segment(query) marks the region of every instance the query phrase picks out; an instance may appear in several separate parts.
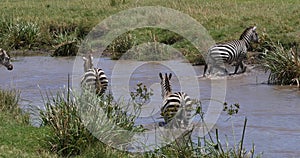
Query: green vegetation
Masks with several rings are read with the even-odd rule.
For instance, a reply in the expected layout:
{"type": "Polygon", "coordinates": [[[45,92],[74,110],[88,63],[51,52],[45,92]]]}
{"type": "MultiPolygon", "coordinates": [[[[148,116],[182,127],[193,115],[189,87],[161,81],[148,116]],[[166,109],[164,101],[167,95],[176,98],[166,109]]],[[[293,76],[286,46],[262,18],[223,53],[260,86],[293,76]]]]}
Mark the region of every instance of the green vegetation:
{"type": "Polygon", "coordinates": [[[296,84],[299,86],[300,76],[300,58],[295,49],[285,49],[281,44],[272,42],[271,44],[270,42],[271,49],[265,52],[264,61],[262,64],[266,71],[270,70],[270,74],[268,79],[268,83],[271,84],[277,84],[281,85],[296,84]]]}
{"type": "MultiPolygon", "coordinates": [[[[219,138],[219,134],[218,130],[208,133],[207,137],[199,137],[197,142],[193,142],[190,136],[186,135],[172,143],[160,149],[142,154],[138,154],[123,152],[113,148],[107,144],[100,142],[97,137],[106,142],[117,140],[121,143],[129,139],[133,132],[140,132],[146,130],[141,126],[135,126],[133,121],[138,117],[141,105],[147,102],[152,94],[152,90],[139,83],[137,87],[131,94],[132,98],[136,101],[131,101],[135,106],[135,115],[128,115],[124,103],[114,102],[110,95],[101,97],[91,94],[90,91],[84,91],[81,95],[77,95],[69,89],[52,96],[48,95],[44,98],[46,110],[41,112],[41,117],[44,125],[38,128],[30,126],[27,122],[19,121],[19,117],[15,117],[9,111],[8,104],[17,105],[18,96],[15,90],[2,90],[0,99],[2,107],[2,112],[0,115],[0,128],[2,132],[0,132],[0,156],[9,157],[58,157],[60,156],[67,157],[71,156],[82,157],[160,157],[164,156],[169,157],[240,157],[253,155],[254,151],[254,147],[249,151],[243,148],[243,141],[246,128],[246,119],[245,122],[242,137],[239,142],[232,147],[226,142],[221,142],[219,138]],[[126,138],[120,137],[122,130],[115,130],[120,127],[127,130],[126,138]],[[98,114],[104,112],[102,116],[98,114]],[[225,143],[227,146],[221,146],[225,143]]],[[[238,104],[228,106],[224,103],[224,109],[229,115],[233,115],[237,113],[239,108],[238,104]],[[234,113],[230,112],[234,109],[234,113]]],[[[202,122],[204,115],[200,101],[194,101],[197,107],[196,114],[200,116],[202,122]]],[[[24,116],[21,112],[17,116],[24,116]]]]}
{"type": "Polygon", "coordinates": [[[43,140],[50,130],[46,127],[38,128],[29,125],[29,119],[28,115],[22,113],[21,109],[20,109],[18,104],[20,92],[16,90],[6,90],[0,89],[0,149],[0,157],[55,157],[55,155],[50,153],[50,151],[44,149],[45,142],[43,140]]]}
{"type": "MultiPolygon", "coordinates": [[[[180,1],[167,0],[163,1],[154,0],[150,1],[121,0],[99,1],[92,0],[82,1],[77,0],[72,2],[55,0],[39,1],[32,0],[26,1],[17,0],[15,1],[5,1],[1,3],[0,10],[2,16],[0,19],[0,40],[4,49],[57,50],[53,55],[74,55],[81,41],[94,26],[109,16],[121,11],[135,7],[152,6],[158,5],[174,9],[189,15],[195,19],[205,27],[216,42],[221,42],[239,38],[240,35],[245,28],[251,25],[257,25],[259,34],[267,33],[275,41],[282,43],[283,47],[288,48],[299,44],[300,40],[300,25],[299,21],[300,13],[299,8],[300,2],[291,0],[283,1],[279,0],[263,1],[256,0],[252,1],[234,1],[226,0],[221,3],[215,0],[207,1],[196,1],[192,0],[180,1]]],[[[121,54],[135,44],[140,44],[146,41],[152,42],[154,38],[156,42],[167,44],[179,50],[186,56],[189,61],[199,63],[204,62],[198,51],[183,38],[175,33],[166,30],[154,29],[149,35],[149,29],[140,29],[140,30],[124,34],[125,38],[118,39],[110,45],[108,49],[114,58],[118,58],[121,54]],[[131,34],[131,38],[127,38],[126,34],[131,34]],[[119,41],[124,41],[120,45],[119,41]]]]}

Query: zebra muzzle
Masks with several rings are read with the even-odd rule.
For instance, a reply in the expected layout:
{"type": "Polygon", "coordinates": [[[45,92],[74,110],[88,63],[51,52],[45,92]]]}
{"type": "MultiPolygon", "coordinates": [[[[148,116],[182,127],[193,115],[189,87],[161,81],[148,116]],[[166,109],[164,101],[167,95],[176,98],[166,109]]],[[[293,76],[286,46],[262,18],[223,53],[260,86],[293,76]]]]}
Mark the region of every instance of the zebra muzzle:
{"type": "Polygon", "coordinates": [[[13,70],[13,65],[11,64],[10,63],[7,67],[8,70],[13,70]]]}

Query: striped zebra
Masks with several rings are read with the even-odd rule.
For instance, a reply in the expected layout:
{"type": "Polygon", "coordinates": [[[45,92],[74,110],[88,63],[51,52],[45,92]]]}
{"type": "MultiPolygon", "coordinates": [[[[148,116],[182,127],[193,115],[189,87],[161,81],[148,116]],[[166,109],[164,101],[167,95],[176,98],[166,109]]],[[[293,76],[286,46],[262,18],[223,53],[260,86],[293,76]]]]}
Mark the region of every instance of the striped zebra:
{"type": "Polygon", "coordinates": [[[0,48],[0,67],[1,65],[5,66],[8,70],[13,70],[13,65],[11,64],[10,57],[4,49],[0,48]]]}
{"type": "Polygon", "coordinates": [[[173,120],[172,125],[176,125],[173,127],[187,127],[192,116],[192,102],[190,98],[186,93],[182,92],[177,92],[173,93],[171,87],[170,80],[172,76],[171,72],[168,76],[167,72],[163,77],[163,73],[159,73],[159,76],[161,80],[161,85],[163,102],[163,106],[161,109],[161,117],[162,115],[166,124],[167,124],[173,120]]]}
{"type": "Polygon", "coordinates": [[[81,86],[82,88],[86,88],[93,91],[98,95],[100,95],[104,94],[106,90],[108,85],[108,81],[107,77],[102,69],[98,68],[95,68],[93,65],[93,58],[91,54],[90,53],[87,57],[83,57],[84,65],[84,75],[81,81],[81,86]]]}
{"type": "Polygon", "coordinates": [[[246,28],[240,37],[239,40],[235,40],[225,43],[221,44],[217,44],[212,47],[208,50],[207,58],[204,70],[203,76],[205,77],[205,75],[209,65],[210,65],[209,72],[210,73],[212,72],[214,67],[222,70],[227,74],[229,73],[228,72],[225,67],[221,67],[221,64],[225,63],[230,64],[234,62],[237,62],[233,65],[235,66],[235,70],[233,74],[236,74],[240,66],[242,74],[246,71],[246,67],[243,62],[243,60],[247,58],[247,49],[251,48],[250,42],[258,42],[259,38],[258,39],[258,35],[256,32],[256,26],[246,28]]]}

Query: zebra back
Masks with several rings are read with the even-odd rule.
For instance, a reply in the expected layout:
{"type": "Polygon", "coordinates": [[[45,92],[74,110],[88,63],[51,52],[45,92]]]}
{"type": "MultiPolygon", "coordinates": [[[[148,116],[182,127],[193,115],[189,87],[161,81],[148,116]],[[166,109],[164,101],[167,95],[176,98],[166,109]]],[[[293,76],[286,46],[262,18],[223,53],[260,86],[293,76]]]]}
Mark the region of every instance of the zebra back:
{"type": "Polygon", "coordinates": [[[176,127],[183,126],[187,127],[192,116],[192,103],[190,98],[186,93],[182,92],[178,92],[172,93],[171,88],[170,80],[172,75],[171,76],[171,72],[169,75],[165,74],[165,78],[161,73],[159,75],[161,79],[161,83],[163,100],[163,105],[161,109],[161,115],[164,119],[167,124],[173,120],[175,124],[176,127]]]}
{"type": "Polygon", "coordinates": [[[81,81],[81,84],[82,88],[87,89],[91,91],[94,91],[96,94],[101,95],[105,92],[108,86],[108,81],[107,77],[102,69],[93,67],[93,58],[91,54],[89,54],[87,58],[83,57],[84,63],[84,68],[85,72],[81,81]]]}

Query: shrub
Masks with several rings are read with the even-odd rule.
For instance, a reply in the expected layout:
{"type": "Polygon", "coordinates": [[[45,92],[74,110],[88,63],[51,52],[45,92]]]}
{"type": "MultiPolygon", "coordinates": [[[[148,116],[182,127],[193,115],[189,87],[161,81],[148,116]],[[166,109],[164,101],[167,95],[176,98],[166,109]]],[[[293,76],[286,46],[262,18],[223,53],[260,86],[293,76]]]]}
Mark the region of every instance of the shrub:
{"type": "Polygon", "coordinates": [[[7,90],[0,89],[0,112],[11,115],[15,120],[25,124],[29,124],[29,115],[28,113],[24,113],[19,106],[20,92],[20,91],[15,89],[7,90]]]}
{"type": "MultiPolygon", "coordinates": [[[[47,97],[45,101],[45,111],[41,111],[41,116],[43,123],[43,125],[51,127],[51,133],[48,137],[47,140],[50,146],[50,150],[59,154],[60,155],[65,156],[78,155],[87,147],[89,143],[95,141],[95,138],[91,134],[85,127],[78,113],[78,107],[75,100],[71,99],[71,96],[69,95],[66,96],[64,93],[59,93],[55,96],[51,97],[47,97]]],[[[71,92],[68,89],[68,94],[71,92]]]]}
{"type": "MultiPolygon", "coordinates": [[[[50,146],[51,151],[55,152],[63,156],[72,156],[81,154],[87,147],[92,146],[100,140],[105,142],[122,143],[130,139],[134,132],[144,131],[143,127],[139,126],[134,126],[134,122],[138,115],[128,115],[123,103],[119,103],[113,102],[113,98],[110,94],[101,96],[100,97],[92,93],[88,90],[84,90],[80,95],[74,93],[68,88],[66,91],[60,92],[55,95],[49,95],[44,99],[45,111],[41,111],[41,117],[44,125],[50,127],[51,133],[48,137],[47,141],[50,146]],[[124,130],[128,131],[125,139],[121,132],[124,132],[124,130]]],[[[135,111],[139,113],[139,110],[135,111]]]]}
{"type": "Polygon", "coordinates": [[[18,103],[19,101],[20,95],[20,91],[14,89],[10,90],[6,90],[0,89],[0,112],[2,112],[2,111],[11,113],[18,112],[20,111],[18,103]]]}
{"type": "MultiPolygon", "coordinates": [[[[13,20],[7,20],[10,22],[3,27],[3,23],[1,28],[4,28],[2,32],[2,41],[4,41],[5,45],[11,48],[16,49],[26,48],[27,49],[32,49],[38,45],[39,41],[40,32],[40,28],[37,23],[28,21],[18,20],[15,22],[11,21],[13,20]]],[[[7,21],[6,19],[4,22],[7,21]]]]}
{"type": "Polygon", "coordinates": [[[270,74],[268,79],[268,83],[271,84],[276,84],[285,85],[293,83],[293,81],[298,81],[299,83],[300,77],[300,64],[299,55],[297,55],[297,52],[293,49],[286,49],[279,43],[272,43],[274,42],[270,43],[270,50],[266,50],[263,64],[262,64],[266,71],[270,71],[270,74]]]}
{"type": "Polygon", "coordinates": [[[79,48],[80,39],[77,36],[76,30],[74,33],[70,34],[67,32],[59,33],[55,33],[54,36],[54,44],[55,42],[56,46],[54,46],[55,50],[52,56],[74,56],[76,55],[79,48]]]}

